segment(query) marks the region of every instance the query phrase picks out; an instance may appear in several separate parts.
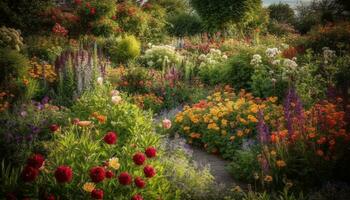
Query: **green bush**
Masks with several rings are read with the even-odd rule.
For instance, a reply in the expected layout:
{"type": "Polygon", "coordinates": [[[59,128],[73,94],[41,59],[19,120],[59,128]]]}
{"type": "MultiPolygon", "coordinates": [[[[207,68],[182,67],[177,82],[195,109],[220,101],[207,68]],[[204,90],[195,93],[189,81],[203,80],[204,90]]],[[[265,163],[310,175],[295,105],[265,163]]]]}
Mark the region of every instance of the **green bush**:
{"type": "Polygon", "coordinates": [[[203,26],[201,19],[196,15],[184,13],[181,13],[181,14],[174,16],[169,19],[168,20],[169,23],[168,28],[168,33],[171,35],[178,36],[176,37],[190,36],[198,34],[202,32],[203,26]]]}
{"type": "Polygon", "coordinates": [[[131,35],[121,38],[116,39],[112,39],[108,42],[107,46],[108,50],[107,48],[108,53],[111,58],[112,61],[117,64],[122,63],[124,64],[131,60],[135,59],[136,57],[140,55],[141,47],[140,41],[135,38],[135,37],[131,35]]]}
{"type": "Polygon", "coordinates": [[[255,172],[257,176],[259,171],[259,166],[257,162],[256,161],[257,154],[254,150],[250,149],[246,150],[237,150],[231,162],[228,167],[228,171],[231,173],[234,178],[240,181],[249,182],[254,182],[255,178],[254,176],[254,172],[255,172]]]}

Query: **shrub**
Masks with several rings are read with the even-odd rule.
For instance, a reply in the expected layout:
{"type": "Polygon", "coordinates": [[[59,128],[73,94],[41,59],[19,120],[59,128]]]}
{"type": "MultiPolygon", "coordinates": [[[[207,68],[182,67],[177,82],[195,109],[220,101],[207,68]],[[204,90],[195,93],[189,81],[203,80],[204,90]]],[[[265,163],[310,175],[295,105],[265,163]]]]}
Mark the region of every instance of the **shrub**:
{"type": "Polygon", "coordinates": [[[23,45],[23,39],[20,32],[14,29],[5,27],[4,26],[0,28],[0,47],[4,48],[8,47],[15,50],[19,51],[22,49],[23,45]]]}
{"type": "Polygon", "coordinates": [[[135,59],[136,57],[140,55],[141,47],[140,41],[137,40],[134,36],[130,35],[131,36],[126,36],[122,38],[114,39],[110,40],[107,45],[107,50],[109,55],[114,63],[124,63],[124,64],[131,60],[135,59]]]}
{"type": "Polygon", "coordinates": [[[237,150],[234,156],[233,157],[232,161],[227,167],[229,171],[235,179],[246,182],[254,182],[257,178],[259,176],[258,171],[259,173],[259,166],[257,162],[256,163],[257,154],[255,150],[253,149],[246,149],[242,150],[237,150]]]}
{"type": "Polygon", "coordinates": [[[221,50],[215,49],[210,49],[210,52],[207,54],[201,54],[198,58],[200,64],[199,65],[199,75],[201,79],[204,83],[211,84],[219,83],[221,78],[220,75],[220,67],[218,67],[219,64],[227,59],[227,56],[222,54],[221,50]]]}
{"type": "Polygon", "coordinates": [[[27,58],[26,57],[15,50],[5,49],[1,49],[0,52],[0,67],[1,65],[0,72],[0,85],[3,86],[11,86],[11,83],[15,83],[12,81],[15,79],[19,79],[23,78],[26,74],[27,69],[29,62],[27,58]]]}
{"type": "Polygon", "coordinates": [[[142,62],[144,66],[151,67],[158,69],[165,69],[165,67],[171,66],[175,65],[176,66],[180,65],[183,58],[182,57],[175,49],[174,47],[167,45],[161,45],[157,46],[153,45],[151,48],[146,50],[144,55],[142,56],[141,57],[141,62],[142,62]]]}
{"type": "Polygon", "coordinates": [[[198,34],[202,32],[203,26],[202,22],[198,16],[192,14],[182,13],[180,14],[172,17],[167,21],[171,24],[169,25],[168,26],[168,30],[169,34],[179,37],[190,36],[198,34]]]}

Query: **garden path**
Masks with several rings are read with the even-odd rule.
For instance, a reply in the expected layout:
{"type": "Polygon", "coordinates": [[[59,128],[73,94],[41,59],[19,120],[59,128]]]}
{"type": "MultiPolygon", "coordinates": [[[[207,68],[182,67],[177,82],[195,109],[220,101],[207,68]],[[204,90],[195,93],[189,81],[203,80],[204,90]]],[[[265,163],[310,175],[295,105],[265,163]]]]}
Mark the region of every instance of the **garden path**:
{"type": "MultiPolygon", "coordinates": [[[[215,178],[216,183],[225,187],[231,187],[238,184],[233,178],[227,171],[225,168],[230,162],[221,158],[220,157],[216,155],[210,154],[202,149],[195,147],[191,146],[187,146],[192,153],[192,159],[201,167],[209,166],[212,174],[215,178]]],[[[181,106],[165,111],[161,112],[158,116],[155,117],[154,121],[157,125],[159,123],[165,118],[171,119],[172,118],[179,112],[182,110],[182,106],[181,106]]]]}

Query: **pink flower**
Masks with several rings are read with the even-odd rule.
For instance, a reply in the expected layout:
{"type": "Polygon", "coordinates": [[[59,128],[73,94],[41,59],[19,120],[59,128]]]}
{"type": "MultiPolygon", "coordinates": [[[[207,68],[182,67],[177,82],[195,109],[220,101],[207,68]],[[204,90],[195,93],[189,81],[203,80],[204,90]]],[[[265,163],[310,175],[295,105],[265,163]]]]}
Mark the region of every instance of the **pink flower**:
{"type": "Polygon", "coordinates": [[[171,121],[169,119],[165,118],[162,122],[163,126],[163,128],[168,129],[170,129],[172,125],[171,121]]]}

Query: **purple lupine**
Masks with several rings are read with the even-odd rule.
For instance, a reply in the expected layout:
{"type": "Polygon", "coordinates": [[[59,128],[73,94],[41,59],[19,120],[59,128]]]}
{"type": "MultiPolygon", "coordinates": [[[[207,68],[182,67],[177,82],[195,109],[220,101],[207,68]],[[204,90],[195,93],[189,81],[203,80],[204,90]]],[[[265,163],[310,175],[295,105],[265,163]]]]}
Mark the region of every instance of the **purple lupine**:
{"type": "Polygon", "coordinates": [[[297,118],[298,120],[298,126],[301,127],[303,126],[304,120],[303,106],[300,98],[297,94],[297,93],[294,87],[291,87],[288,91],[284,103],[284,114],[286,122],[287,129],[289,134],[291,134],[294,132],[293,127],[293,118],[297,118]],[[294,106],[291,105],[294,104],[294,106]]]}
{"type": "Polygon", "coordinates": [[[265,144],[269,142],[269,129],[267,125],[264,120],[264,114],[262,110],[260,110],[258,114],[258,121],[257,128],[259,139],[261,144],[265,144]]]}

